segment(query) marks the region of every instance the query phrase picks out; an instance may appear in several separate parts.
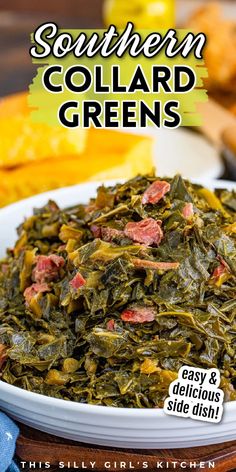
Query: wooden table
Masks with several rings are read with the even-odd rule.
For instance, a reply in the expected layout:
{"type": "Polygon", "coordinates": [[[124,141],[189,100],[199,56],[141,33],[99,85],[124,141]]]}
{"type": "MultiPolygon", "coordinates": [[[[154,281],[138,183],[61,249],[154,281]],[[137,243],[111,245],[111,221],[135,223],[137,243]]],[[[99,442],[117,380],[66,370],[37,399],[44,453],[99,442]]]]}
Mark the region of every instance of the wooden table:
{"type": "MultiPolygon", "coordinates": [[[[180,449],[158,450],[144,450],[122,449],[83,444],[67,440],[36,431],[23,425],[20,426],[21,435],[18,440],[16,452],[21,460],[42,462],[40,471],[44,471],[49,470],[55,472],[59,470],[57,464],[62,460],[64,464],[75,463],[81,471],[81,464],[84,463],[88,471],[90,461],[95,462],[93,471],[98,472],[104,470],[104,463],[109,461],[111,466],[108,470],[111,472],[122,472],[124,469],[119,466],[120,462],[131,463],[133,469],[126,466],[126,470],[132,470],[136,472],[143,470],[147,470],[147,472],[152,472],[157,469],[157,463],[161,462],[163,466],[162,471],[169,472],[170,470],[190,472],[201,470],[198,468],[191,468],[190,463],[192,462],[208,464],[210,462],[214,462],[214,472],[227,472],[235,470],[236,464],[236,441],[227,442],[223,444],[210,446],[180,449]],[[148,469],[143,469],[139,465],[145,462],[148,464],[148,469]],[[46,469],[43,464],[47,461],[51,464],[50,469],[46,469]],[[175,463],[175,468],[170,466],[175,463]],[[180,465],[184,463],[184,468],[180,465]],[[168,463],[168,467],[164,466],[168,463]]],[[[27,465],[23,470],[27,472],[38,469],[30,469],[27,465]]],[[[205,471],[210,469],[205,466],[205,471]]],[[[77,470],[73,468],[71,470],[77,470]]]]}

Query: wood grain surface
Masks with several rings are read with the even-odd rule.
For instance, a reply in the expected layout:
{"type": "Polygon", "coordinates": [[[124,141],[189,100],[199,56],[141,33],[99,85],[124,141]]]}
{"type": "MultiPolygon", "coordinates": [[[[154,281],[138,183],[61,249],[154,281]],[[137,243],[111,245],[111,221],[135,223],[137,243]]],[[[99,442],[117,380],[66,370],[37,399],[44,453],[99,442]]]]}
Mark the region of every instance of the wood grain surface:
{"type": "Polygon", "coordinates": [[[110,472],[117,472],[124,469],[119,467],[120,462],[126,462],[128,471],[131,462],[134,471],[144,470],[141,466],[143,462],[148,462],[147,472],[157,470],[157,463],[161,461],[163,466],[160,470],[183,470],[187,472],[191,470],[204,470],[204,468],[199,465],[205,463],[205,470],[209,470],[208,461],[216,463],[213,470],[216,472],[226,472],[236,470],[236,441],[229,442],[217,445],[182,449],[158,450],[138,450],[103,447],[92,445],[88,445],[60,438],[40,432],[23,425],[19,425],[21,433],[17,443],[16,453],[19,461],[27,461],[22,470],[28,471],[31,470],[27,464],[31,461],[41,463],[41,471],[47,470],[54,471],[58,471],[58,464],[61,460],[65,464],[71,463],[71,470],[82,470],[82,462],[90,470],[90,461],[97,463],[92,470],[99,471],[105,470],[104,463],[108,461],[111,463],[110,472]],[[190,462],[196,462],[199,466],[194,469],[190,467],[190,462]],[[44,467],[44,462],[50,462],[50,470],[44,467]],[[77,469],[72,467],[75,462],[77,469]],[[181,463],[185,466],[181,468],[181,463]]]}

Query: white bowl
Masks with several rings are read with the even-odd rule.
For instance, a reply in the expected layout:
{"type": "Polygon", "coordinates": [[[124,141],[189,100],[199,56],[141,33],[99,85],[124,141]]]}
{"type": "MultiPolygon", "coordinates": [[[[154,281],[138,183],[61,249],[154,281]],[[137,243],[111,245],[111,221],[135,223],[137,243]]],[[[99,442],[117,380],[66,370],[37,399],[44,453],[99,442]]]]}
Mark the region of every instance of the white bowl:
{"type": "MultiPolygon", "coordinates": [[[[93,444],[109,446],[141,449],[190,447],[213,444],[236,439],[236,401],[224,404],[224,412],[222,421],[216,424],[165,415],[162,409],[132,409],[107,407],[83,404],[52,398],[26,391],[0,381],[0,408],[14,418],[37,429],[62,437],[93,444]]],[[[94,196],[98,183],[88,183],[41,194],[6,207],[0,210],[0,256],[4,255],[6,248],[14,244],[16,237],[15,229],[25,216],[32,214],[32,208],[44,205],[49,198],[54,199],[63,207],[69,206],[81,202],[87,202],[90,196],[94,196]]],[[[204,181],[204,185],[212,188],[216,187],[235,188],[236,184],[224,181],[204,181]]]]}

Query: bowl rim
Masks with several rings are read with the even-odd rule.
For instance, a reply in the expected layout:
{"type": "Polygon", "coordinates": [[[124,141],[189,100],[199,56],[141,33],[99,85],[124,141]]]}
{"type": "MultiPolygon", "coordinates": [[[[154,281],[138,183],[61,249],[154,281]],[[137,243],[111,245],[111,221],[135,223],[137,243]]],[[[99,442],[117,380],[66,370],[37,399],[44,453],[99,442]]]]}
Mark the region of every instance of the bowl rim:
{"type": "MultiPolygon", "coordinates": [[[[145,418],[153,418],[153,415],[160,418],[166,416],[162,408],[150,408],[144,409],[134,408],[114,407],[76,402],[70,400],[66,400],[48,396],[23,389],[0,380],[0,398],[3,391],[5,394],[16,395],[21,400],[41,404],[50,407],[57,407],[69,411],[90,413],[96,416],[102,415],[109,416],[125,416],[145,418]]],[[[0,209],[0,219],[2,214],[7,213],[13,210],[17,211],[18,208],[22,207],[25,203],[34,202],[41,198],[49,199],[51,198],[55,198],[61,193],[66,193],[70,191],[82,188],[93,188],[94,190],[103,183],[103,180],[99,181],[90,181],[45,192],[26,198],[6,206],[0,209]]],[[[236,186],[236,182],[231,181],[205,178],[207,179],[191,179],[192,182],[208,186],[212,188],[227,188],[231,189],[236,186]]],[[[224,405],[224,411],[230,413],[236,410],[236,399],[235,401],[225,402],[224,405]]],[[[113,179],[111,180],[104,180],[104,185],[113,185],[119,182],[123,183],[126,179],[113,179]]]]}
{"type": "MultiPolygon", "coordinates": [[[[72,411],[75,413],[90,413],[96,416],[104,415],[107,416],[113,416],[117,417],[122,416],[138,417],[143,418],[164,417],[166,416],[162,408],[148,408],[146,409],[117,407],[113,407],[102,405],[97,405],[66,400],[48,396],[23,389],[14,385],[12,385],[0,380],[0,395],[2,391],[3,393],[17,395],[18,399],[28,403],[30,402],[38,404],[43,403],[44,406],[61,408],[68,411],[72,411]]],[[[224,402],[224,412],[233,413],[236,409],[236,401],[224,402]]]]}

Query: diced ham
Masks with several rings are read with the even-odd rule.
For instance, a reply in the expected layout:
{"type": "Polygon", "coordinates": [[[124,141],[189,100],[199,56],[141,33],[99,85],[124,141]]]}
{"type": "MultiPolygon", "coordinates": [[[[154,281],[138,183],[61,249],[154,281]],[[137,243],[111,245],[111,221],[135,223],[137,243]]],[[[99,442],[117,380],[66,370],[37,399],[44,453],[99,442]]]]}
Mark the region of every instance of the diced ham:
{"type": "Polygon", "coordinates": [[[26,299],[26,304],[29,304],[31,300],[36,294],[46,292],[50,290],[50,289],[47,283],[35,283],[25,289],[24,293],[25,301],[26,299]]]}
{"type": "Polygon", "coordinates": [[[140,323],[151,322],[155,320],[156,310],[152,307],[146,306],[134,306],[136,307],[129,308],[125,310],[121,313],[121,319],[126,322],[133,323],[140,323]]]}
{"type": "Polygon", "coordinates": [[[155,270],[155,269],[159,270],[163,270],[165,271],[169,270],[176,269],[180,266],[179,262],[158,262],[147,260],[145,260],[137,258],[133,258],[132,261],[132,262],[135,267],[147,269],[151,269],[155,270]]]}
{"type": "Polygon", "coordinates": [[[103,227],[95,225],[91,225],[91,230],[95,238],[100,238],[104,241],[108,242],[112,242],[115,239],[123,238],[124,236],[124,232],[120,230],[114,228],[108,227],[103,227]]]}
{"type": "Polygon", "coordinates": [[[228,274],[228,271],[226,267],[222,264],[219,265],[219,266],[214,269],[212,276],[213,279],[218,280],[221,276],[226,274],[227,272],[228,274]]]}
{"type": "Polygon", "coordinates": [[[217,287],[221,287],[222,284],[228,280],[229,277],[230,279],[230,268],[229,270],[227,263],[226,265],[222,263],[217,267],[215,268],[211,277],[210,280],[211,284],[213,282],[217,287]]]}
{"type": "Polygon", "coordinates": [[[115,327],[115,323],[114,319],[110,319],[107,323],[106,328],[107,326],[107,330],[112,331],[113,331],[115,327]]]}
{"type": "Polygon", "coordinates": [[[119,239],[124,238],[124,232],[120,230],[114,229],[116,228],[106,227],[102,227],[101,230],[101,239],[107,242],[111,242],[115,239],[119,239]]]}
{"type": "Polygon", "coordinates": [[[150,185],[144,193],[142,197],[142,204],[146,204],[150,203],[151,204],[155,204],[157,203],[163,198],[166,193],[170,191],[170,185],[168,182],[164,181],[155,181],[150,185]]]}
{"type": "Polygon", "coordinates": [[[76,290],[86,284],[86,281],[82,275],[78,272],[77,273],[69,283],[72,288],[76,290]]]}
{"type": "Polygon", "coordinates": [[[40,268],[41,266],[43,270],[45,266],[48,267],[48,264],[51,263],[57,267],[61,267],[64,266],[65,262],[64,258],[55,254],[52,254],[48,256],[37,256],[37,261],[39,265],[40,268]]]}
{"type": "Polygon", "coordinates": [[[147,218],[137,222],[129,222],[125,227],[124,234],[129,238],[136,242],[149,246],[153,244],[157,246],[159,245],[163,237],[163,232],[161,228],[161,220],[155,220],[152,218],[147,218]]]}
{"type": "Polygon", "coordinates": [[[94,224],[90,226],[92,227],[90,228],[92,233],[93,233],[94,238],[100,238],[101,236],[101,227],[94,224]]]}
{"type": "Polygon", "coordinates": [[[192,218],[193,214],[194,214],[193,209],[193,204],[191,203],[186,203],[183,208],[182,213],[183,217],[188,220],[188,219],[192,218]]]}
{"type": "Polygon", "coordinates": [[[48,256],[42,255],[36,256],[36,265],[33,271],[33,280],[37,283],[41,284],[42,283],[51,281],[56,279],[58,276],[60,268],[64,266],[65,262],[64,258],[55,254],[52,254],[48,256]]]}
{"type": "Polygon", "coordinates": [[[5,362],[7,358],[6,347],[4,344],[0,344],[0,369],[1,369],[5,362]]]}

